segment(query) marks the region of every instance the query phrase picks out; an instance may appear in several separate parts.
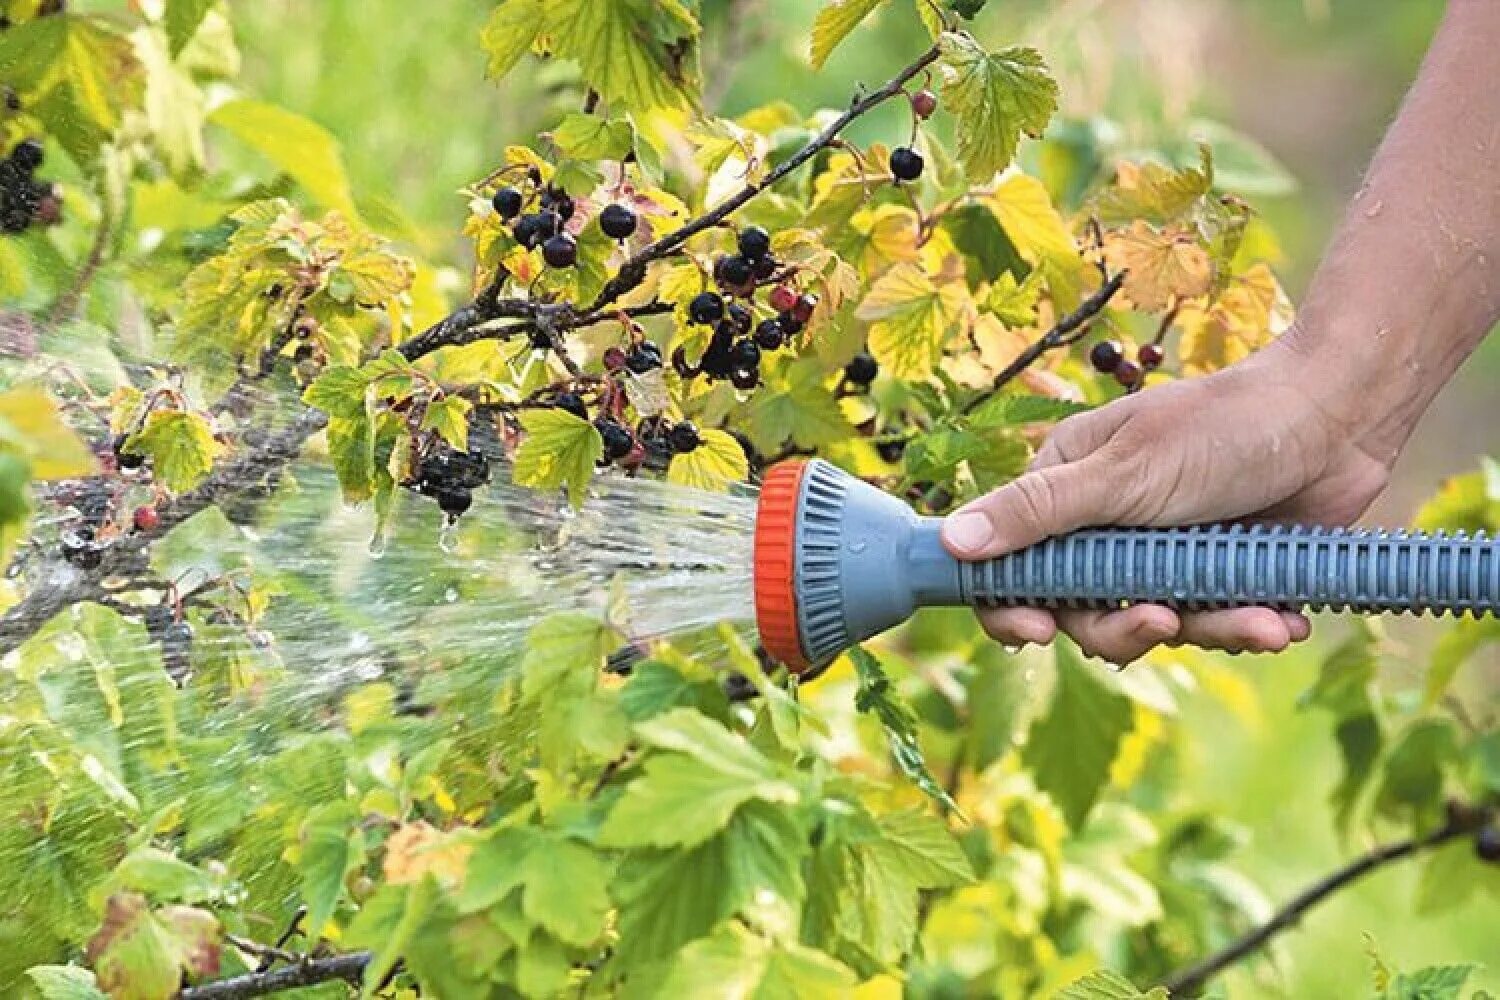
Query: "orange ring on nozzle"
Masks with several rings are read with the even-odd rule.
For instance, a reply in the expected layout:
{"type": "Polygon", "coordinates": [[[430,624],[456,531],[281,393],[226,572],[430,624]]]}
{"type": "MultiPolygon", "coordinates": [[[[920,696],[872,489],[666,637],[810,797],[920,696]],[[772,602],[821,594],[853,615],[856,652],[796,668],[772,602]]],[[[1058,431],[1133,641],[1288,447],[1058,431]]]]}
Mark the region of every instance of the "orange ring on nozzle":
{"type": "Polygon", "coordinates": [[[802,649],[796,595],[796,543],[802,480],[806,470],[806,462],[788,461],[774,466],[767,472],[761,488],[754,533],[754,557],[753,578],[757,627],[763,647],[775,660],[784,664],[794,673],[801,673],[811,667],[802,649]]]}

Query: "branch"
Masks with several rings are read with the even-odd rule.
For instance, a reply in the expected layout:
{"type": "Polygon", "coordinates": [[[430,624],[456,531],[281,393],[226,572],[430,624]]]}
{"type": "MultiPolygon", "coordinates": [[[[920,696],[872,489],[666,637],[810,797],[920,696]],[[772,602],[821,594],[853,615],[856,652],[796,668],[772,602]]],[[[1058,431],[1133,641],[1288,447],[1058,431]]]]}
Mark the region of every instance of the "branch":
{"type": "Polygon", "coordinates": [[[177,1000],[243,1000],[287,990],[341,980],[357,986],[373,956],[368,951],[326,958],[309,959],[271,971],[249,973],[184,989],[177,994],[177,1000]]]}
{"type": "Polygon", "coordinates": [[[74,319],[84,295],[103,263],[112,234],[113,220],[108,197],[101,198],[101,216],[88,254],[69,287],[56,299],[47,317],[49,325],[58,325],[74,319]]]}
{"type": "Polygon", "coordinates": [[[1052,329],[1031,344],[994,378],[990,392],[976,397],[965,406],[963,412],[970,413],[996,392],[1018,376],[1047,352],[1071,344],[1081,330],[1103,310],[1123,286],[1127,272],[1121,271],[1108,278],[1072,312],[1060,319],[1052,329]]]}
{"type": "Polygon", "coordinates": [[[1315,882],[1291,899],[1265,922],[1198,962],[1169,974],[1159,983],[1173,995],[1196,993],[1211,979],[1239,961],[1261,949],[1277,935],[1295,925],[1305,913],[1327,897],[1381,867],[1472,833],[1484,824],[1484,812],[1466,810],[1451,816],[1442,827],[1429,834],[1379,846],[1315,882]]]}

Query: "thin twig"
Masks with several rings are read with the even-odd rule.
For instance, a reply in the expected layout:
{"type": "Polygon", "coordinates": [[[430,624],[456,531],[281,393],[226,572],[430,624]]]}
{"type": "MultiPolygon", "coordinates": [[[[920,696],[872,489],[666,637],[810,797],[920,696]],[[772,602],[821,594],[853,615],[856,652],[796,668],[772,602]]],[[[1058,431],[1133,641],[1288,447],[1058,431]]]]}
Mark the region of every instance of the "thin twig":
{"type": "Polygon", "coordinates": [[[1168,975],[1159,983],[1173,995],[1195,993],[1216,975],[1262,948],[1277,935],[1295,925],[1305,913],[1326,898],[1378,868],[1472,833],[1483,821],[1483,813],[1451,817],[1444,826],[1429,834],[1379,846],[1313,883],[1286,903],[1266,921],[1202,960],[1168,975]]]}
{"type": "Polygon", "coordinates": [[[368,951],[323,958],[305,959],[272,971],[250,973],[184,989],[177,994],[177,1000],[244,1000],[287,990],[340,980],[357,985],[373,957],[368,951]]]}
{"type": "Polygon", "coordinates": [[[69,287],[57,298],[47,318],[48,325],[56,325],[67,322],[75,318],[87,290],[103,263],[113,231],[113,217],[106,196],[101,202],[101,215],[88,254],[69,287]]]}

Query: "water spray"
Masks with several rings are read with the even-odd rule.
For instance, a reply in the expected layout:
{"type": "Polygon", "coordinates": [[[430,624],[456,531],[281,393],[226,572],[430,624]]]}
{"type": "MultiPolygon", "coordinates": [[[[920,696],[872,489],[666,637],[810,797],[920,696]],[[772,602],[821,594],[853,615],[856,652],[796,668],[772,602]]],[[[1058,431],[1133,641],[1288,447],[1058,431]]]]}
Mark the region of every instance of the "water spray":
{"type": "Polygon", "coordinates": [[[760,496],[754,539],[754,585],[757,625],[767,651],[796,672],[823,665],[851,646],[903,622],[919,607],[949,606],[1108,609],[1143,601],[1186,611],[1256,606],[1280,609],[1492,615],[1500,613],[1500,543],[1481,534],[1472,536],[1283,526],[1210,526],[1168,529],[1091,529],[1055,537],[1029,548],[991,560],[964,563],[948,553],[939,540],[940,519],[915,515],[904,503],[825,462],[785,462],[768,471],[760,496]]]}

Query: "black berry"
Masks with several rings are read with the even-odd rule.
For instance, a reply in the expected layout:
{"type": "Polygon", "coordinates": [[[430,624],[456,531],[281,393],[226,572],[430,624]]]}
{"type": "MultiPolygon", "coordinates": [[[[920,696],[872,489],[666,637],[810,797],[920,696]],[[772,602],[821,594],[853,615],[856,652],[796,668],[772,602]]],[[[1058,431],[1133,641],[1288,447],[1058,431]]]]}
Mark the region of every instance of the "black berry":
{"type": "Polygon", "coordinates": [[[874,357],[866,352],[860,352],[845,366],[845,377],[851,384],[859,386],[867,386],[875,379],[879,369],[878,363],[874,357]]]}
{"type": "Polygon", "coordinates": [[[741,255],[748,260],[753,262],[764,258],[770,253],[771,237],[767,230],[758,226],[750,226],[740,230],[738,237],[738,247],[741,255]]]}
{"type": "Polygon", "coordinates": [[[1096,371],[1102,374],[1112,374],[1124,358],[1123,349],[1117,341],[1105,340],[1095,344],[1089,354],[1090,363],[1096,371]]]}
{"type": "Polygon", "coordinates": [[[694,424],[688,421],[682,421],[672,427],[668,435],[668,440],[671,447],[676,453],[688,453],[698,448],[701,443],[701,438],[698,430],[694,424]]]}
{"type": "Polygon", "coordinates": [[[1494,826],[1486,826],[1479,831],[1475,840],[1475,852],[1477,857],[1485,862],[1494,863],[1500,862],[1500,827],[1494,826]]]}
{"type": "Polygon", "coordinates": [[[621,240],[629,238],[637,230],[638,218],[634,211],[622,204],[610,204],[603,209],[599,217],[601,230],[612,239],[621,240]]]}
{"type": "Polygon", "coordinates": [[[793,312],[787,311],[779,314],[776,320],[780,326],[784,335],[789,338],[801,332],[805,325],[803,321],[799,320],[793,312]]]}
{"type": "Polygon", "coordinates": [[[733,303],[728,306],[727,317],[737,332],[743,334],[749,332],[754,322],[753,313],[743,305],[738,303],[733,303]]]}
{"type": "Polygon", "coordinates": [[[10,154],[11,160],[26,173],[32,173],[44,162],[45,152],[41,143],[33,139],[27,139],[18,144],[10,154]]]}
{"type": "Polygon", "coordinates": [[[715,278],[723,286],[729,289],[742,289],[753,281],[753,268],[749,260],[739,255],[720,257],[715,267],[715,278]]]}
{"type": "Polygon", "coordinates": [[[455,520],[460,517],[471,508],[473,501],[473,495],[470,489],[457,486],[447,486],[436,491],[436,500],[441,511],[451,519],[455,520]]]}
{"type": "Polygon", "coordinates": [[[906,445],[905,439],[888,439],[877,443],[876,448],[878,453],[883,460],[889,463],[896,463],[902,459],[906,445]]]}
{"type": "Polygon", "coordinates": [[[755,342],[762,350],[773,351],[779,349],[784,343],[784,334],[779,322],[774,319],[768,319],[761,322],[757,327],[755,333],[755,342]]]}
{"type": "Polygon", "coordinates": [[[714,323],[723,318],[725,311],[725,305],[723,300],[718,294],[711,292],[703,292],[696,296],[689,304],[689,315],[694,323],[706,325],[714,323]]]}
{"type": "Polygon", "coordinates": [[[732,372],[730,379],[733,386],[741,390],[753,390],[759,383],[759,371],[748,369],[740,369],[732,372]]]}
{"type": "Polygon", "coordinates": [[[735,344],[732,353],[732,360],[736,370],[752,370],[758,368],[761,357],[761,350],[753,340],[745,339],[735,344]]]}
{"type": "Polygon", "coordinates": [[[1163,348],[1159,345],[1153,343],[1142,346],[1137,353],[1138,360],[1143,369],[1149,371],[1156,369],[1162,364],[1165,356],[1163,348]]]}
{"type": "Polygon", "coordinates": [[[642,374],[663,367],[663,360],[660,347],[651,341],[643,341],[634,347],[627,357],[626,365],[630,371],[636,374],[642,374]]]}
{"type": "Polygon", "coordinates": [[[601,418],[594,423],[602,438],[604,447],[603,461],[607,463],[617,461],[630,453],[635,444],[634,437],[628,429],[613,419],[601,418]]]}
{"type": "Polygon", "coordinates": [[[522,216],[515,224],[512,230],[512,234],[517,243],[530,250],[542,241],[541,230],[542,223],[540,215],[535,213],[522,216]]]}
{"type": "Polygon", "coordinates": [[[572,414],[584,420],[588,420],[588,411],[583,399],[575,392],[562,392],[555,397],[554,404],[556,408],[572,414]]]}
{"type": "Polygon", "coordinates": [[[99,567],[103,557],[103,549],[94,542],[92,529],[86,529],[64,534],[61,540],[62,554],[65,560],[81,569],[90,570],[99,567]]]}
{"type": "Polygon", "coordinates": [[[890,166],[893,176],[899,181],[914,181],[921,177],[925,166],[924,158],[915,150],[908,147],[899,147],[891,151],[890,158],[890,166]]]}
{"type": "Polygon", "coordinates": [[[565,232],[549,238],[543,246],[543,257],[548,266],[555,268],[569,268],[575,265],[577,261],[578,248],[575,238],[570,234],[565,232]]]}
{"type": "Polygon", "coordinates": [[[492,205],[497,214],[503,219],[511,219],[520,213],[524,203],[524,197],[518,189],[509,186],[505,186],[496,191],[492,198],[492,205]]]}
{"type": "Polygon", "coordinates": [[[751,262],[754,278],[758,281],[765,281],[770,279],[776,272],[779,266],[777,259],[772,254],[767,254],[751,262]]]}

